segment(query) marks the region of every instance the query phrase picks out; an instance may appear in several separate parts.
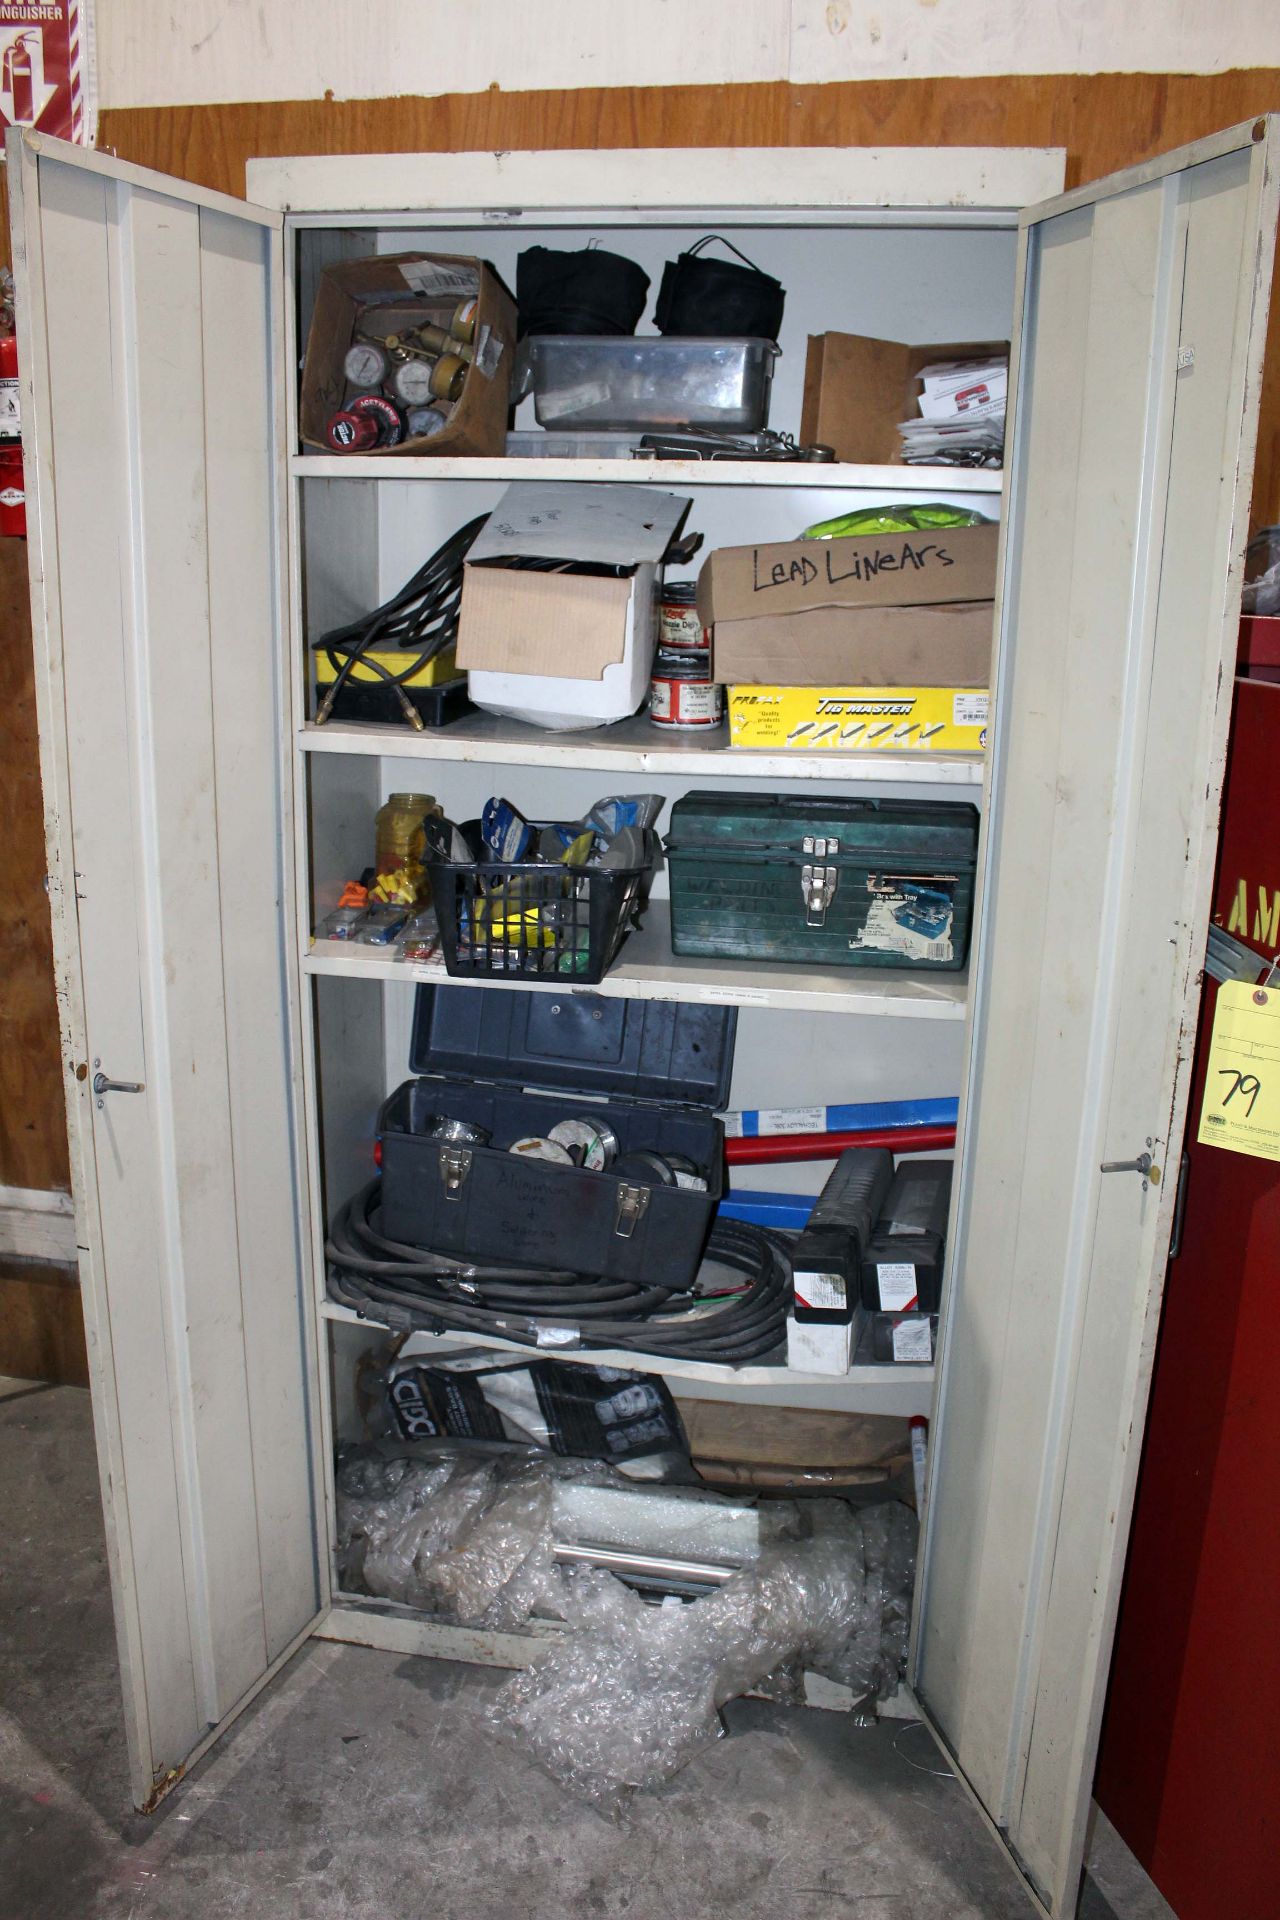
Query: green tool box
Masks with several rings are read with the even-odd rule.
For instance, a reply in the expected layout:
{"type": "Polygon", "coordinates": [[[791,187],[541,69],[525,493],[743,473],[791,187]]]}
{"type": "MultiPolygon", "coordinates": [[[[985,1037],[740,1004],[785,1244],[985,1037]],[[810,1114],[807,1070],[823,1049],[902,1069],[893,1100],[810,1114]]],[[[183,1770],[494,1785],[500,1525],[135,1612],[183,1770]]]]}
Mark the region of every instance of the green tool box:
{"type": "Polygon", "coordinates": [[[966,803],[890,801],[860,798],[747,795],[735,791],[696,791],[674,804],[666,847],[669,868],[673,951],[684,955],[828,965],[958,970],[966,961],[972,913],[978,825],[977,809],[966,803]]]}

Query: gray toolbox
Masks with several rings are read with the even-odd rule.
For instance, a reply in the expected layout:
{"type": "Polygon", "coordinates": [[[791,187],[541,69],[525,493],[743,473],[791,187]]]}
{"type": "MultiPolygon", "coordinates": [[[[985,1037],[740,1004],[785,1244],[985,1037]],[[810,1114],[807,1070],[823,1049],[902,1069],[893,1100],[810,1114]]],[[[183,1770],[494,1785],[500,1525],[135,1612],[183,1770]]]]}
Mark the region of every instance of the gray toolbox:
{"type": "Polygon", "coordinates": [[[670,881],[672,944],[676,954],[813,964],[952,971],[965,965],[973,903],[978,825],[977,809],[969,803],[747,794],[740,791],[695,791],[674,803],[666,846],[670,881]]]}
{"type": "Polygon", "coordinates": [[[462,1259],[553,1269],[679,1288],[693,1282],[723,1189],[723,1124],[714,1114],[728,1101],[737,1009],[707,1005],[623,1000],[582,993],[421,985],[417,988],[410,1054],[414,1075],[387,1098],[380,1116],[383,1232],[390,1238],[462,1259]],[[508,1149],[521,1137],[546,1136],[558,1120],[581,1117],[605,1122],[617,1139],[620,1156],[640,1150],[682,1156],[706,1174],[705,1191],[513,1155],[508,1149]],[[439,1118],[472,1123],[492,1136],[488,1144],[468,1145],[430,1137],[428,1129],[439,1118]]]}

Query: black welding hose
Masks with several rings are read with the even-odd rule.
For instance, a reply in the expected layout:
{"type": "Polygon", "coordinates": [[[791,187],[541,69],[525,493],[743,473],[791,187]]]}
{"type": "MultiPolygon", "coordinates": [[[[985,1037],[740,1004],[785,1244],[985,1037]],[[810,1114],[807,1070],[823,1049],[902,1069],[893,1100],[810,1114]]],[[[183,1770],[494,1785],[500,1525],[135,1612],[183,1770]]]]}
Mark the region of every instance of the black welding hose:
{"type": "Polygon", "coordinates": [[[716,1220],[708,1243],[705,1260],[740,1277],[742,1285],[726,1296],[557,1272],[464,1263],[386,1238],[380,1231],[380,1181],[374,1181],[340,1209],[332,1224],[326,1249],[331,1297],[371,1318],[390,1312],[396,1325],[496,1336],[530,1347],[547,1346],[547,1330],[556,1330],[558,1344],[731,1364],[761,1359],[783,1345],[790,1290],[790,1262],[782,1240],[745,1222],[716,1220]]]}

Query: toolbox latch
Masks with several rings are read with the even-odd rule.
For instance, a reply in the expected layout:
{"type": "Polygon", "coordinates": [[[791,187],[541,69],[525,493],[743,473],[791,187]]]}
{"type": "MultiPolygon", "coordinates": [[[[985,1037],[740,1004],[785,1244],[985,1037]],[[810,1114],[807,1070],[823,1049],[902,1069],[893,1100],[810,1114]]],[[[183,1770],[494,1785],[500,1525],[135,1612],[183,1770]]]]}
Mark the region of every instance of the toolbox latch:
{"type": "Polygon", "coordinates": [[[623,1183],[619,1188],[614,1232],[616,1237],[630,1239],[647,1210],[650,1198],[650,1187],[623,1183]]]}
{"type": "Polygon", "coordinates": [[[455,1145],[441,1146],[439,1153],[439,1166],[447,1200],[457,1200],[461,1198],[461,1191],[472,1166],[473,1155],[470,1149],[455,1145]]]}
{"type": "MultiPolygon", "coordinates": [[[[824,927],[828,907],[836,892],[838,883],[838,869],[834,866],[819,865],[808,861],[801,868],[802,891],[806,912],[806,925],[810,927],[824,927]]],[[[820,836],[804,836],[801,852],[820,861],[839,852],[839,838],[820,836]]]]}

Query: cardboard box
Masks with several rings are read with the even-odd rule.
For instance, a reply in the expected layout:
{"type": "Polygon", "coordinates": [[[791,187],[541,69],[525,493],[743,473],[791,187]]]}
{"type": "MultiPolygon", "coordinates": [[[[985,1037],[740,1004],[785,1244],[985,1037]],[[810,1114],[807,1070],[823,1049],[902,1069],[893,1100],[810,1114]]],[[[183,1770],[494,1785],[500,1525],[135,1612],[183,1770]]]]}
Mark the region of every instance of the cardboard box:
{"type": "Polygon", "coordinates": [[[985,687],[989,678],[993,630],[993,602],[981,601],[920,608],[897,607],[856,610],[822,609],[779,622],[751,621],[716,624],[713,653],[715,679],[732,685],[761,684],[801,687],[853,684],[883,687],[917,687],[926,682],[955,687],[985,687]]]}
{"type": "Polygon", "coordinates": [[[989,695],[985,689],[948,687],[834,686],[819,688],[753,685],[728,688],[730,747],[805,752],[983,751],[988,741],[989,695]]]}
{"type": "Polygon", "coordinates": [[[919,417],[918,371],[936,361],[985,358],[1009,353],[1009,342],[953,342],[916,346],[868,336],[831,333],[808,337],[800,438],[803,444],[818,442],[832,446],[839,462],[903,465],[902,444],[898,423],[919,417]]]}
{"type": "Polygon", "coordinates": [[[839,1376],[849,1373],[853,1350],[851,1322],[825,1323],[800,1323],[789,1315],[786,1322],[787,1342],[787,1364],[790,1369],[809,1373],[839,1376]]]}
{"type": "Polygon", "coordinates": [[[325,267],[319,277],[301,378],[299,413],[300,436],[306,446],[327,452],[326,423],[358,390],[349,387],[342,367],[364,304],[376,305],[376,321],[367,330],[382,338],[429,320],[445,327],[459,302],[474,295],[478,301],[473,364],[445,428],[431,437],[414,437],[375,452],[382,457],[503,455],[508,421],[516,328],[516,304],[489,265],[471,257],[413,253],[348,260],[325,267]]]}
{"type": "Polygon", "coordinates": [[[636,712],[647,691],[656,639],[656,585],[660,562],[689,509],[689,499],[652,488],[527,482],[509,486],[472,547],[464,573],[457,651],[458,665],[468,671],[470,698],[485,709],[562,731],[609,722],[636,712]],[[570,562],[570,571],[542,572],[511,567],[510,562],[527,556],[570,562]],[[623,578],[572,570],[573,564],[624,567],[623,578]]]}
{"type": "Polygon", "coordinates": [[[863,536],[714,550],[702,567],[697,590],[698,611],[705,625],[713,626],[713,672],[719,682],[803,686],[830,684],[985,686],[989,677],[999,528],[994,524],[927,533],[863,536]]]}

